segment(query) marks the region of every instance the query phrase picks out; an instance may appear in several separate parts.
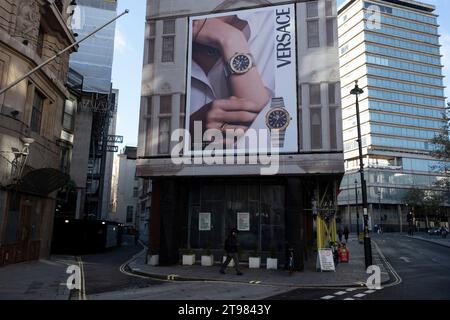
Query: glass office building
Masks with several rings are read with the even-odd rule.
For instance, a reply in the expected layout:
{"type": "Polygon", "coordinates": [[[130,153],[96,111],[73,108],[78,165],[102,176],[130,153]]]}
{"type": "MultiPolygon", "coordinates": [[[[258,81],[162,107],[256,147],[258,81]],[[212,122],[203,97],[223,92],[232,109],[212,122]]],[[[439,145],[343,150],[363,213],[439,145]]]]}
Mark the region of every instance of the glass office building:
{"type": "Polygon", "coordinates": [[[339,9],[338,26],[340,54],[340,67],[342,88],[343,128],[346,174],[341,186],[339,201],[343,221],[354,226],[356,222],[355,201],[357,196],[361,205],[360,183],[355,103],[355,96],[350,94],[356,79],[364,92],[360,97],[360,110],[362,137],[368,196],[369,210],[372,225],[382,222],[388,230],[399,230],[406,221],[407,204],[404,199],[411,187],[429,191],[440,178],[438,161],[430,156],[433,146],[430,140],[437,135],[444,125],[442,118],[445,106],[445,102],[437,18],[434,6],[414,1],[377,1],[347,0],[339,9]]]}
{"type": "MultiPolygon", "coordinates": [[[[88,39],[80,45],[79,51],[71,55],[70,66],[84,76],[84,91],[88,92],[107,93],[109,94],[111,89],[111,77],[114,51],[115,23],[112,23],[92,37],[88,39]]],[[[117,4],[117,0],[77,0],[77,5],[72,22],[72,28],[74,32],[78,34],[77,40],[81,39],[116,16],[117,4]]]]}

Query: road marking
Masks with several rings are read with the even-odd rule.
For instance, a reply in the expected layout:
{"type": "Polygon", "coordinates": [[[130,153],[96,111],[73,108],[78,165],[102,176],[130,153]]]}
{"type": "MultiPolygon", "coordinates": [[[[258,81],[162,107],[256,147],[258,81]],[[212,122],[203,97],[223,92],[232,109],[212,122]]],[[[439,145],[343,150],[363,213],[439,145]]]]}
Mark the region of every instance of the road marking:
{"type": "Polygon", "coordinates": [[[399,259],[407,263],[410,263],[411,261],[409,258],[405,257],[400,257],[399,259]]]}
{"type": "Polygon", "coordinates": [[[377,291],[375,290],[370,290],[363,292],[366,294],[371,294],[377,291]]]}
{"type": "Polygon", "coordinates": [[[343,291],[339,291],[339,292],[334,293],[334,295],[341,296],[347,293],[348,292],[343,291]]]}
{"type": "Polygon", "coordinates": [[[248,283],[253,284],[259,284],[262,282],[260,281],[251,281],[248,283]]]}
{"type": "Polygon", "coordinates": [[[148,279],[149,277],[139,275],[131,273],[126,270],[126,268],[128,265],[130,263],[135,260],[139,257],[147,252],[147,248],[141,241],[140,243],[144,248],[143,250],[135,255],[130,259],[124,263],[119,267],[119,271],[124,274],[130,276],[136,277],[139,278],[143,278],[148,279]]]}
{"type": "Polygon", "coordinates": [[[349,292],[352,292],[358,289],[354,288],[350,288],[345,291],[349,292]]]}
{"type": "Polygon", "coordinates": [[[86,291],[85,281],[84,266],[81,257],[77,257],[77,262],[78,262],[81,274],[81,290],[79,290],[79,300],[87,300],[86,291]]]}
{"type": "Polygon", "coordinates": [[[348,298],[344,299],[344,301],[353,301],[356,299],[351,298],[348,298]]]}
{"type": "Polygon", "coordinates": [[[325,296],[320,299],[324,300],[329,300],[334,298],[334,296],[328,295],[330,296],[325,296]]]}
{"type": "Polygon", "coordinates": [[[384,288],[396,286],[402,283],[402,279],[395,270],[392,266],[387,260],[383,253],[381,251],[376,241],[372,241],[376,249],[384,263],[386,267],[391,273],[394,276],[395,280],[393,283],[389,284],[384,286],[384,288]]]}
{"type": "Polygon", "coordinates": [[[367,295],[365,294],[361,294],[363,293],[354,295],[354,297],[359,298],[361,298],[367,295]]]}

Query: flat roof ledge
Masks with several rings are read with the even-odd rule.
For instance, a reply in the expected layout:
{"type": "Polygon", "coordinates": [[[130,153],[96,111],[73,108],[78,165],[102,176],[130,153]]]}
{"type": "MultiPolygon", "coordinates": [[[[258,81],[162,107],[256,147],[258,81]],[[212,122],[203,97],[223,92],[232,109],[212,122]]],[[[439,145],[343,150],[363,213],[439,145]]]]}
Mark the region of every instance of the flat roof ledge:
{"type": "MultiPolygon", "coordinates": [[[[425,11],[429,13],[433,13],[436,9],[437,8],[433,5],[413,0],[379,0],[377,1],[382,1],[407,7],[418,10],[425,11]]],[[[346,0],[345,2],[341,4],[338,8],[338,14],[339,14],[354,2],[357,0],[346,0]]]]}

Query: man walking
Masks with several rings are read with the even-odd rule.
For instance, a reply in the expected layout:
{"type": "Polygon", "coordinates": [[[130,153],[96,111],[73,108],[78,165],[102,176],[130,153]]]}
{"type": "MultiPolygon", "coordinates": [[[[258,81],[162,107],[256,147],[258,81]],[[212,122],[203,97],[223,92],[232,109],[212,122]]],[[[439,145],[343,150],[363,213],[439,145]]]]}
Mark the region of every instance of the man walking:
{"type": "Polygon", "coordinates": [[[348,243],[349,233],[350,233],[348,228],[346,225],[344,228],[344,233],[343,231],[345,239],[345,243],[348,243]]]}
{"type": "Polygon", "coordinates": [[[226,260],[225,261],[222,265],[220,271],[220,273],[225,274],[225,270],[228,265],[231,261],[231,259],[233,259],[235,266],[235,268],[237,275],[242,275],[242,273],[239,268],[238,246],[239,246],[238,240],[237,238],[238,230],[234,228],[233,228],[230,233],[225,242],[225,249],[227,256],[226,260]]]}
{"type": "Polygon", "coordinates": [[[341,227],[340,226],[337,232],[339,241],[340,244],[342,241],[343,231],[341,227]]]}

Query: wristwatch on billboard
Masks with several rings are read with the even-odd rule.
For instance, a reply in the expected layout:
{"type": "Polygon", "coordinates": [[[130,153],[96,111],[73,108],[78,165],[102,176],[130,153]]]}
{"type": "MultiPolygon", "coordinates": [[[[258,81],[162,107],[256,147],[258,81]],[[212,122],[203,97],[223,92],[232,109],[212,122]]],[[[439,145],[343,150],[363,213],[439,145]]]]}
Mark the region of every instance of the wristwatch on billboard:
{"type": "Polygon", "coordinates": [[[271,102],[271,108],[266,115],[266,126],[271,130],[271,135],[272,147],[284,148],[284,146],[286,131],[292,119],[289,113],[285,107],[284,100],[281,96],[277,98],[273,98],[271,102]],[[275,134],[276,131],[279,134],[275,134]]]}
{"type": "Polygon", "coordinates": [[[251,53],[237,53],[231,57],[226,63],[225,68],[225,74],[227,78],[233,75],[237,75],[244,74],[251,70],[252,68],[256,66],[256,61],[251,53]]]}

